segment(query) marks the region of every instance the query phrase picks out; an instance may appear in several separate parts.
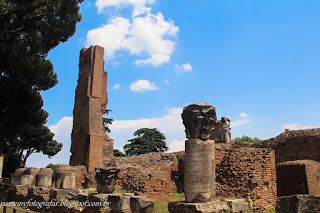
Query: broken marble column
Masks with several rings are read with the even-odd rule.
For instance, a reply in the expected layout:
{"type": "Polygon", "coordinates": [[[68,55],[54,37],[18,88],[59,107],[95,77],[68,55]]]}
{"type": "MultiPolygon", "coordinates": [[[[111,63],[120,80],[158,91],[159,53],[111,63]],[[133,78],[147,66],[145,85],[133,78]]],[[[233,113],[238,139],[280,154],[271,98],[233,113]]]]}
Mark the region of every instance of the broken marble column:
{"type": "Polygon", "coordinates": [[[50,187],[52,186],[52,182],[53,170],[50,168],[41,168],[39,172],[36,176],[36,178],[35,185],[37,186],[46,187],[50,187]]]}
{"type": "Polygon", "coordinates": [[[186,129],[186,136],[188,139],[185,143],[185,171],[184,178],[186,202],[202,203],[212,201],[215,195],[215,142],[213,139],[212,141],[214,129],[216,122],[216,110],[214,106],[204,103],[199,103],[195,104],[191,104],[184,107],[182,115],[183,123],[186,129]]]}

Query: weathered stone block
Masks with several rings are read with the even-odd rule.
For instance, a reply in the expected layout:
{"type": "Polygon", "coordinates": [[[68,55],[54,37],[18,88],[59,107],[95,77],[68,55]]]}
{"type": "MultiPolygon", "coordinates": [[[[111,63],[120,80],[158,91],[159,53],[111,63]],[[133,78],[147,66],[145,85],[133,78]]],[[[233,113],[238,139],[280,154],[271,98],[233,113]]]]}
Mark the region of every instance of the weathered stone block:
{"type": "Polygon", "coordinates": [[[231,210],[227,202],[221,201],[215,201],[203,203],[187,203],[179,201],[180,202],[171,202],[168,204],[168,208],[170,213],[219,213],[230,212],[231,210]]]}
{"type": "Polygon", "coordinates": [[[24,196],[26,196],[28,193],[28,186],[20,185],[15,185],[14,188],[14,193],[18,194],[18,195],[20,194],[24,196]]]}
{"type": "Polygon", "coordinates": [[[29,188],[29,193],[34,194],[50,194],[51,188],[47,187],[44,187],[37,186],[29,188]]]}
{"type": "Polygon", "coordinates": [[[109,193],[93,193],[88,195],[88,200],[91,202],[103,202],[108,201],[108,197],[113,194],[109,193]]]}
{"type": "Polygon", "coordinates": [[[144,197],[136,196],[132,196],[134,197],[130,197],[130,208],[132,212],[133,213],[152,213],[154,209],[154,201],[150,199],[144,197]]]}
{"type": "Polygon", "coordinates": [[[278,197],[276,205],[276,212],[279,213],[316,213],[320,212],[320,196],[310,195],[290,195],[292,196],[288,196],[278,197]]]}
{"type": "Polygon", "coordinates": [[[88,195],[83,193],[79,193],[78,196],[78,201],[80,202],[84,202],[88,200],[88,195]]]}
{"type": "Polygon", "coordinates": [[[26,186],[30,187],[34,186],[34,176],[32,175],[25,174],[21,176],[20,184],[24,186],[26,186]]]}
{"type": "Polygon", "coordinates": [[[50,191],[50,199],[55,199],[56,201],[59,197],[63,197],[66,198],[70,200],[78,200],[78,194],[80,193],[79,190],[71,189],[54,189],[50,191]]]}
{"type": "Polygon", "coordinates": [[[54,174],[55,184],[55,188],[60,189],[75,189],[75,174],[71,173],[56,173],[54,174]]]}
{"type": "Polygon", "coordinates": [[[226,202],[232,211],[233,213],[244,212],[249,211],[250,209],[249,203],[248,203],[243,199],[236,199],[234,200],[226,200],[226,202]]]}
{"type": "Polygon", "coordinates": [[[108,198],[108,202],[110,202],[110,203],[109,207],[111,208],[111,212],[116,213],[120,213],[125,212],[130,210],[130,197],[123,194],[110,194],[108,198]]]}
{"type": "Polygon", "coordinates": [[[41,168],[39,172],[36,176],[36,178],[35,185],[37,186],[50,187],[52,186],[52,182],[53,170],[49,168],[41,168]]]}

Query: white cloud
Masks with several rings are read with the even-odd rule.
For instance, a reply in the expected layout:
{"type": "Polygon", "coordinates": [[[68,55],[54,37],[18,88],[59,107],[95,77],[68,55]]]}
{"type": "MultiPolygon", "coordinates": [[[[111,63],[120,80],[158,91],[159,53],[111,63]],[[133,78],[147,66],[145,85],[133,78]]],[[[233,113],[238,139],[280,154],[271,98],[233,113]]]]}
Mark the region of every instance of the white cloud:
{"type": "Polygon", "coordinates": [[[284,129],[294,130],[307,129],[313,128],[315,127],[309,126],[302,126],[296,123],[292,123],[284,125],[284,129]]]}
{"type": "Polygon", "coordinates": [[[185,150],[185,140],[180,140],[182,141],[177,140],[173,140],[169,145],[168,148],[169,146],[169,148],[168,152],[176,152],[185,150]]]}
{"type": "Polygon", "coordinates": [[[119,89],[120,88],[120,84],[115,84],[113,88],[115,89],[119,89]]]}
{"type": "Polygon", "coordinates": [[[115,120],[111,126],[110,124],[110,131],[111,129],[110,137],[115,140],[115,146],[118,147],[122,146],[128,143],[127,140],[134,138],[133,133],[140,128],[156,128],[161,131],[165,135],[167,139],[166,141],[173,141],[169,144],[168,142],[167,144],[170,148],[169,152],[172,152],[174,150],[178,150],[178,146],[181,147],[181,142],[180,145],[177,141],[182,141],[185,137],[184,127],[182,121],[181,115],[182,111],[182,108],[169,108],[164,116],[156,118],[143,118],[135,120],[115,120]],[[175,141],[173,145],[172,142],[175,141]]]}
{"type": "Polygon", "coordinates": [[[251,121],[252,120],[248,118],[248,114],[243,112],[241,113],[240,114],[241,119],[237,120],[232,120],[231,123],[231,127],[234,128],[234,127],[246,125],[250,123],[251,121]]]}
{"type": "Polygon", "coordinates": [[[128,6],[130,5],[134,7],[134,15],[138,15],[148,11],[149,8],[148,8],[144,5],[148,4],[152,4],[156,1],[154,0],[97,0],[95,5],[98,9],[98,13],[100,13],[107,7],[113,6],[117,7],[124,6],[128,6]]]}
{"type": "Polygon", "coordinates": [[[160,88],[154,84],[156,83],[151,83],[151,82],[145,79],[141,79],[143,80],[138,80],[132,83],[131,82],[130,88],[132,91],[137,92],[142,92],[152,90],[156,90],[160,88]]]}
{"type": "MultiPolygon", "coordinates": [[[[123,50],[128,50],[131,55],[147,55],[147,58],[139,59],[135,61],[135,65],[148,65],[157,66],[169,62],[173,53],[175,45],[173,41],[168,39],[169,36],[173,37],[177,36],[179,29],[172,20],[166,21],[161,12],[153,15],[149,10],[141,16],[134,16],[130,19],[120,17],[116,17],[108,21],[106,25],[89,31],[87,35],[87,46],[92,45],[99,45],[105,47],[106,59],[112,59],[116,51],[123,50]]],[[[99,1],[104,3],[105,7],[112,5],[120,5],[123,3],[132,3],[135,7],[142,2],[144,6],[146,1],[140,1],[129,0],[125,1],[119,1],[120,3],[116,1],[99,1]]]]}
{"type": "Polygon", "coordinates": [[[246,125],[250,123],[251,121],[248,119],[239,119],[241,120],[237,120],[231,121],[231,127],[233,128],[234,127],[246,125]]]}
{"type": "Polygon", "coordinates": [[[171,85],[171,82],[169,80],[165,80],[164,82],[169,85],[171,85]]]}
{"type": "Polygon", "coordinates": [[[87,44],[90,45],[99,45],[105,48],[105,54],[107,59],[110,59],[114,57],[114,52],[122,48],[125,41],[131,25],[129,19],[126,19],[122,17],[117,17],[115,18],[110,20],[108,24],[96,29],[90,30],[88,31],[87,38],[87,44]]]}
{"type": "Polygon", "coordinates": [[[54,139],[63,144],[63,147],[61,151],[56,155],[51,158],[51,159],[41,153],[35,153],[30,156],[27,161],[27,166],[42,167],[46,167],[49,163],[58,164],[60,163],[69,164],[69,160],[71,153],[70,154],[71,140],[71,134],[73,121],[73,117],[64,117],[59,121],[58,121],[56,125],[52,125],[48,128],[55,134],[54,139]]]}
{"type": "Polygon", "coordinates": [[[244,118],[249,116],[248,115],[248,114],[243,112],[241,114],[240,112],[240,117],[244,118]]]}
{"type": "Polygon", "coordinates": [[[185,63],[187,64],[175,65],[175,68],[177,71],[190,72],[192,71],[192,67],[190,63],[185,63]]]}

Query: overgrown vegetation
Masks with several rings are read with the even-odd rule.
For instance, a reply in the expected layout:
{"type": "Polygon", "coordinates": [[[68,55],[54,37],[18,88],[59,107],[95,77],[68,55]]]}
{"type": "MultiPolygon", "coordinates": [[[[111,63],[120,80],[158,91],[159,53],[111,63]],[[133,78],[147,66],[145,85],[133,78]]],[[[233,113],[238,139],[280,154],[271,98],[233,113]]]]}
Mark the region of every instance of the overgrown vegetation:
{"type": "Polygon", "coordinates": [[[244,135],[241,137],[237,137],[232,139],[232,142],[248,142],[253,143],[263,141],[257,137],[252,138],[248,136],[244,135]]]}

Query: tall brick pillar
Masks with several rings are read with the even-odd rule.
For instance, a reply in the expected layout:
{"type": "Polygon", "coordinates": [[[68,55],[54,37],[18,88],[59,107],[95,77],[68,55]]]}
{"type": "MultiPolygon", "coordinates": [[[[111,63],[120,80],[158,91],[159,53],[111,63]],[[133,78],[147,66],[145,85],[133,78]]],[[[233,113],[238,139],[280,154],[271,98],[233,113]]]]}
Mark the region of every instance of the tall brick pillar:
{"type": "MultiPolygon", "coordinates": [[[[73,125],[71,150],[70,165],[74,166],[79,165],[85,165],[89,171],[93,171],[97,167],[101,167],[103,162],[104,154],[104,148],[106,143],[110,143],[108,137],[105,133],[103,123],[103,114],[105,113],[108,100],[107,93],[107,72],[104,71],[104,48],[97,46],[92,46],[89,48],[84,48],[80,51],[79,74],[78,83],[75,94],[75,102],[73,114],[73,125]]],[[[106,153],[113,153],[110,150],[106,153]]]]}

